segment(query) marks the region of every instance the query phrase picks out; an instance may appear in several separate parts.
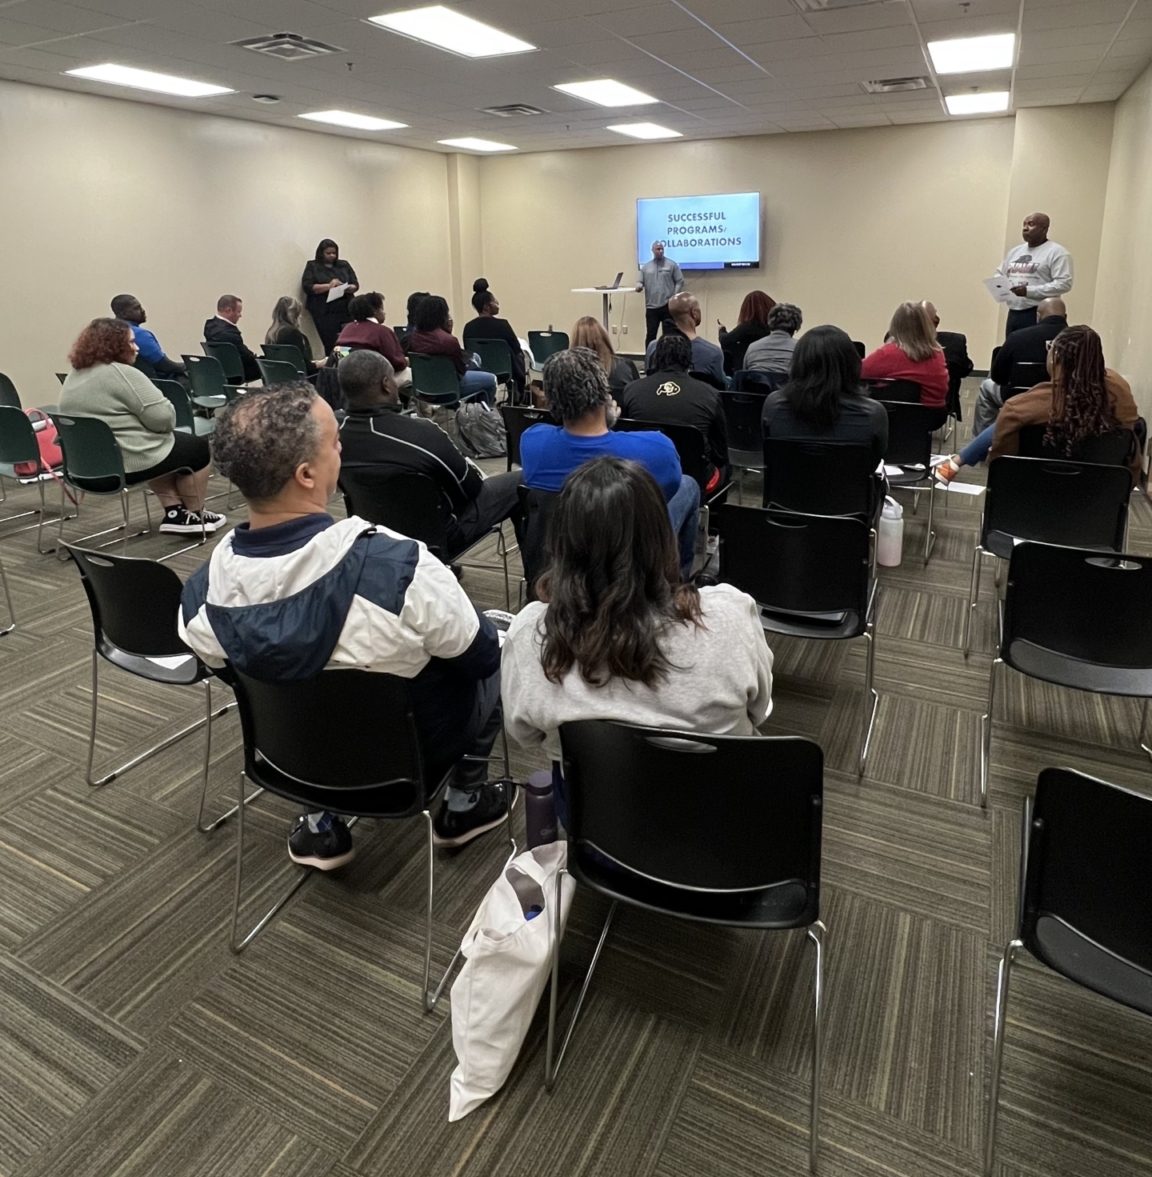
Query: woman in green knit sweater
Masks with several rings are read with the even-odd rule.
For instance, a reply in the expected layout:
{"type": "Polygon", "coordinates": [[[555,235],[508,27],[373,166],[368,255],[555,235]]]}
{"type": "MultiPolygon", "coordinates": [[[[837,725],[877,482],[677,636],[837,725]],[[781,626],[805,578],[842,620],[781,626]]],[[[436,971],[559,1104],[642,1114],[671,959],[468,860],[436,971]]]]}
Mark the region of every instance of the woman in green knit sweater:
{"type": "Polygon", "coordinates": [[[175,431],[175,409],[161,391],[141,372],[132,366],[138,350],[129,324],[117,319],[103,318],[93,320],[79,335],[68,358],[72,368],[61,389],[60,407],[61,413],[100,419],[110,426],[121,451],[127,484],[147,482],[166,510],[159,531],[174,534],[199,534],[204,530],[214,533],[226,520],[224,515],[204,510],[205,491],[210,471],[210,454],[206,439],[175,431]]]}

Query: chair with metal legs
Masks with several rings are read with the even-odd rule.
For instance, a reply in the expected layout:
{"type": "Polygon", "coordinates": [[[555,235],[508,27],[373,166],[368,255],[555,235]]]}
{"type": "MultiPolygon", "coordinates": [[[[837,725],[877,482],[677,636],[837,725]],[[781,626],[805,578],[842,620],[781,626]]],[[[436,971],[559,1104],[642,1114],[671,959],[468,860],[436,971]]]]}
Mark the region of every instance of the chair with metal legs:
{"type": "Polygon", "coordinates": [[[167,566],[154,561],[95,552],[65,543],[64,548],[77,566],[91,612],[94,635],[91,668],[92,689],[86,781],[92,787],[101,787],[200,728],[205,728],[204,753],[198,826],[204,833],[215,828],[230,816],[233,810],[205,826],[204,811],[211,751],[212,722],[237,706],[233,701],[219,708],[212,703],[212,671],[193,654],[178,636],[177,623],[183,585],[178,575],[167,566]],[[205,714],[115,768],[93,775],[100,691],[99,672],[101,660],[152,683],[175,686],[203,686],[205,714]]]}
{"type": "Polygon", "coordinates": [[[1139,747],[1152,758],[1147,729],[1149,702],[1152,697],[1152,627],[1147,623],[1152,602],[1152,557],[1110,553],[1029,542],[1018,544],[1010,559],[999,648],[991,666],[986,710],[981,718],[980,785],[982,807],[987,807],[990,754],[998,678],[1004,665],[1031,677],[1064,687],[1143,700],[1138,739],[1139,747]]]}
{"type": "Polygon", "coordinates": [[[973,615],[978,601],[983,555],[997,556],[996,581],[998,586],[1002,561],[1008,560],[1016,544],[1022,540],[1120,552],[1125,545],[1132,478],[1125,466],[1011,456],[1005,456],[990,462],[979,538],[974,550],[968,605],[965,616],[962,646],[965,657],[970,653],[973,615]]]}
{"type": "MultiPolygon", "coordinates": [[[[425,1012],[433,1010],[459,958],[459,949],[434,989],[430,988],[435,862],[431,806],[450,781],[454,764],[431,776],[421,749],[408,681],[391,675],[339,668],[302,681],[263,682],[230,667],[225,673],[237,694],[244,744],[244,768],[239,780],[235,881],[230,946],[237,954],[247,947],[292,897],[317,872],[306,869],[244,935],[239,931],[243,885],[245,780],[314,812],[324,810],[350,816],[350,825],[361,817],[391,820],[420,816],[424,819],[427,875],[422,999],[425,1012]],[[386,738],[377,738],[351,721],[352,717],[372,717],[372,732],[379,736],[381,723],[387,721],[386,738]]],[[[505,737],[502,758],[505,778],[509,775],[508,751],[505,737]]],[[[507,817],[505,824],[514,858],[516,846],[507,817]]]]}
{"type": "Polygon", "coordinates": [[[8,635],[16,628],[16,617],[11,595],[5,571],[2,562],[0,562],[0,587],[2,587],[7,606],[9,620],[7,624],[0,628],[0,637],[8,635]]]}
{"type": "Polygon", "coordinates": [[[985,1141],[984,1175],[990,1177],[993,1172],[1007,1006],[1013,965],[1022,949],[1070,981],[1152,1017],[1152,939],[1148,933],[1152,896],[1152,873],[1148,868],[1148,849],[1152,842],[1152,798],[1068,769],[1048,768],[1040,772],[1034,801],[1025,799],[1020,870],[1020,892],[1016,928],[999,964],[985,1141]]]}
{"type": "Polygon", "coordinates": [[[792,511],[727,505],[721,519],[720,579],[750,594],[757,603],[763,628],[768,632],[807,639],[842,640],[863,637],[867,643],[857,775],[863,776],[878,706],[878,693],[873,686],[876,642],[875,629],[879,584],[875,576],[872,531],[860,517],[810,515],[792,511]]]}
{"type": "MultiPolygon", "coordinates": [[[[20,512],[0,520],[3,524],[36,514],[37,550],[42,554],[48,554],[56,549],[43,547],[42,534],[46,509],[44,483],[53,481],[53,475],[43,465],[34,427],[31,420],[18,408],[0,404],[0,480],[8,478],[21,483],[35,481],[39,496],[39,507],[20,512]],[[38,472],[34,474],[20,474],[15,467],[30,462],[38,472]]],[[[12,534],[30,528],[32,523],[15,530],[12,534]]]]}
{"type": "Polygon", "coordinates": [[[804,929],[815,950],[812,1011],[813,1045],[809,1155],[811,1171],[816,1172],[821,1085],[824,925],[819,918],[823,780],[823,756],[819,745],[804,738],[715,736],[643,727],[599,719],[567,723],[560,727],[567,812],[567,866],[556,878],[545,1083],[552,1090],[619,903],[685,920],[767,932],[804,929]],[[557,1049],[562,884],[565,873],[612,902],[563,1038],[557,1049]]]}
{"type": "MultiPolygon", "coordinates": [[[[64,460],[61,470],[61,507],[57,541],[63,546],[64,502],[65,485],[78,494],[119,497],[124,523],[72,541],[74,545],[84,545],[89,541],[114,532],[123,532],[119,541],[111,540],[97,546],[106,547],[118,541],[126,549],[130,525],[130,495],[134,490],[142,493],[148,527],[132,534],[137,537],[153,532],[149,503],[149,488],[146,482],[128,484],[120,447],[110,426],[101,419],[60,413],[49,413],[57,429],[64,460]]],[[[201,538],[197,541],[157,558],[167,560],[203,545],[209,535],[201,517],[201,538]]],[[[172,473],[193,473],[189,467],[172,473]]]]}

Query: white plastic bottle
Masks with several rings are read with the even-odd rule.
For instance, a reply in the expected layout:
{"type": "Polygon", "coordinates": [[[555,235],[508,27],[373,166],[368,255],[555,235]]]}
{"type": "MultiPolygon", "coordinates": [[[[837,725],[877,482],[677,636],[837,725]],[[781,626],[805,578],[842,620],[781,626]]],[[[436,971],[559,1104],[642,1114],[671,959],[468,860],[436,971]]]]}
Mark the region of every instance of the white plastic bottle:
{"type": "Polygon", "coordinates": [[[878,529],[877,550],[877,561],[880,566],[895,567],[900,565],[902,556],[903,526],[903,507],[891,497],[886,497],[882,510],[878,529]]]}

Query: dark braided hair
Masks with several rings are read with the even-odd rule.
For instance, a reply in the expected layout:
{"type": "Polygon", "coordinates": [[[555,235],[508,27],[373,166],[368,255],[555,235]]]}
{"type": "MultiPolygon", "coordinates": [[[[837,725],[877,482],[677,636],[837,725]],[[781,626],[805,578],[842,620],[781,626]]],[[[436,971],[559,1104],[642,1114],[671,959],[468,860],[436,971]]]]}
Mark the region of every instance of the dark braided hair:
{"type": "Polygon", "coordinates": [[[1107,433],[1118,426],[1105,385],[1105,366],[1100,336],[1087,324],[1065,327],[1053,340],[1049,357],[1053,391],[1051,408],[1043,445],[1062,448],[1066,457],[1071,457],[1075,448],[1084,440],[1107,433]]]}

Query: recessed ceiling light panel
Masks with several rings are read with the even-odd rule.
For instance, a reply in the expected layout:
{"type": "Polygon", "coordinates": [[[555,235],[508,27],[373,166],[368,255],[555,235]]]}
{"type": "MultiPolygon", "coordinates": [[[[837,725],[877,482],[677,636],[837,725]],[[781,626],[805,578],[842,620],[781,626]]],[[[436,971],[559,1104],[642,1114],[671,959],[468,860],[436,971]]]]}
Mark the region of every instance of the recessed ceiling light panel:
{"type": "Polygon", "coordinates": [[[329,110],[303,113],[297,117],[313,121],[365,131],[379,131],[401,129],[409,125],[401,122],[339,110],[329,110]]]}
{"type": "Polygon", "coordinates": [[[482,58],[535,51],[537,47],[491,26],[440,5],[435,5],[369,17],[368,21],[400,34],[462,56],[473,58],[482,58]]]}
{"type": "Polygon", "coordinates": [[[66,71],[67,75],[104,83],[135,88],[182,97],[206,97],[235,92],[229,88],[156,72],[110,63],[106,63],[66,71]]]}
{"type": "Polygon", "coordinates": [[[958,38],[928,42],[928,48],[936,73],[941,75],[991,71],[1011,68],[1014,60],[1016,39],[1014,33],[1006,33],[966,38],[958,38]]]}
{"type": "Polygon", "coordinates": [[[442,145],[464,150],[489,153],[518,150],[515,146],[475,137],[463,137],[437,141],[442,145]]]}
{"type": "Polygon", "coordinates": [[[589,81],[558,84],[552,88],[589,102],[606,107],[619,107],[657,103],[658,99],[621,82],[611,79],[599,79],[589,81]]]}
{"type": "Polygon", "coordinates": [[[637,123],[620,124],[608,126],[607,129],[616,133],[643,140],[656,140],[682,137],[682,133],[650,122],[635,122],[637,123]]]}
{"type": "Polygon", "coordinates": [[[993,113],[1007,111],[1009,104],[1009,92],[1005,90],[950,95],[945,97],[945,102],[948,112],[953,115],[963,115],[993,113]]]}

